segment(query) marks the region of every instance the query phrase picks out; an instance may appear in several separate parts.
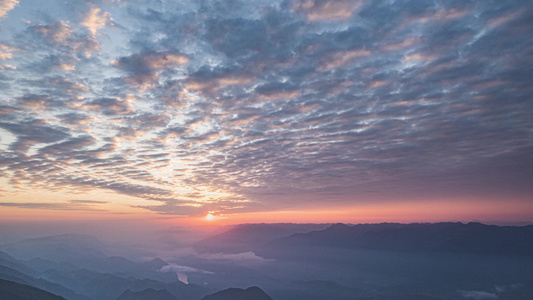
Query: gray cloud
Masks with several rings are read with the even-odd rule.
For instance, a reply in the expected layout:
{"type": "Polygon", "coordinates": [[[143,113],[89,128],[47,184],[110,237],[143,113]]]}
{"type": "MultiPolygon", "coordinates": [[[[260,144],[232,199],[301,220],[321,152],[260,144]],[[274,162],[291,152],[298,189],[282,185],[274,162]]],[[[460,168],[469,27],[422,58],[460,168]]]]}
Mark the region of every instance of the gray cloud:
{"type": "Polygon", "coordinates": [[[110,116],[119,115],[129,115],[135,112],[132,110],[131,105],[127,100],[123,100],[116,98],[101,98],[86,102],[82,107],[88,110],[98,111],[106,115],[112,115],[110,116]]]}
{"type": "Polygon", "coordinates": [[[64,128],[49,126],[42,120],[31,120],[33,121],[28,121],[16,123],[12,123],[0,122],[0,128],[4,129],[17,136],[17,140],[11,144],[10,149],[17,151],[24,152],[29,148],[32,143],[53,143],[69,137],[69,135],[64,128]]]}
{"type": "Polygon", "coordinates": [[[50,155],[58,157],[69,157],[72,152],[94,144],[95,140],[92,136],[82,136],[80,137],[73,138],[66,141],[43,147],[43,148],[39,149],[39,154],[44,155],[50,155]]]}
{"type": "MultiPolygon", "coordinates": [[[[76,54],[80,57],[89,57],[96,53],[100,48],[100,43],[93,35],[79,32],[68,23],[62,20],[55,20],[49,24],[40,24],[31,26],[27,29],[30,33],[46,42],[47,47],[54,49],[52,53],[58,51],[62,52],[66,50],[76,54]]],[[[42,48],[37,48],[37,45],[32,45],[38,50],[42,50],[42,48]]]]}
{"type": "Polygon", "coordinates": [[[27,208],[34,209],[64,210],[89,211],[106,211],[106,210],[95,207],[95,205],[100,204],[105,204],[109,202],[101,201],[78,200],[72,200],[67,202],[37,203],[8,203],[4,202],[0,203],[0,206],[9,207],[27,208]]]}
{"type": "Polygon", "coordinates": [[[187,62],[188,58],[178,53],[162,52],[164,53],[150,52],[148,53],[142,53],[120,58],[120,59],[113,62],[114,66],[127,72],[130,76],[126,78],[127,82],[140,85],[152,82],[158,79],[159,71],[168,68],[179,66],[187,62]]]}

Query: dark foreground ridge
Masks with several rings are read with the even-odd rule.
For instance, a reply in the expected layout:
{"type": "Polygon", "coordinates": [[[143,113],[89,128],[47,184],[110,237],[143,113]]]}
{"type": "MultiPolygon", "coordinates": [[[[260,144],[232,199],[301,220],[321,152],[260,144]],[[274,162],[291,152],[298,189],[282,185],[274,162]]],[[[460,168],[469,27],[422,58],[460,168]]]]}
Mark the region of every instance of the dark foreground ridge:
{"type": "Polygon", "coordinates": [[[273,299],[258,287],[254,286],[246,289],[235,288],[231,288],[206,296],[201,300],[271,300],[273,299]]]}
{"type": "Polygon", "coordinates": [[[165,290],[155,290],[150,288],[142,291],[137,292],[133,292],[128,289],[115,300],[149,300],[177,300],[177,298],[165,290]]]}
{"type": "Polygon", "coordinates": [[[11,300],[65,300],[65,298],[61,297],[37,288],[30,286],[6,280],[0,279],[0,299],[11,300]]]}

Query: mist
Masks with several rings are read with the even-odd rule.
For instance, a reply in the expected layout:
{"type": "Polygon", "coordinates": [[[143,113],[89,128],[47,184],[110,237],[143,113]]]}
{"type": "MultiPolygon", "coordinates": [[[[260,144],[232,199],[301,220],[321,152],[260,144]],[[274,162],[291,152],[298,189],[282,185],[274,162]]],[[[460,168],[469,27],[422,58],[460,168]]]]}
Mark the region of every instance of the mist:
{"type": "Polygon", "coordinates": [[[157,297],[198,300],[211,295],[237,294],[251,300],[267,297],[278,300],[315,299],[438,299],[442,300],[469,299],[529,299],[533,294],[533,226],[501,226],[476,223],[422,223],[406,224],[392,223],[370,224],[244,224],[229,226],[174,226],[166,229],[162,224],[145,224],[132,222],[105,221],[97,224],[89,222],[60,222],[2,226],[0,249],[0,279],[35,287],[70,300],[111,300],[138,297],[134,299],[153,299],[157,297]],[[114,282],[111,286],[103,282],[114,282]]]}

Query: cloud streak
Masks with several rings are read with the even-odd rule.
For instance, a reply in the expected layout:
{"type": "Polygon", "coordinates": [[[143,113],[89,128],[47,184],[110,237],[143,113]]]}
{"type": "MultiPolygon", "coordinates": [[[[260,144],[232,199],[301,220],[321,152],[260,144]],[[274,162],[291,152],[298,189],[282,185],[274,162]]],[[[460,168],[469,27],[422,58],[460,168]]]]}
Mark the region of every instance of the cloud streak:
{"type": "Polygon", "coordinates": [[[21,202],[14,203],[0,202],[0,206],[7,207],[27,208],[32,209],[59,210],[76,211],[107,211],[107,210],[96,207],[102,204],[106,204],[109,202],[102,201],[80,200],[71,200],[63,203],[59,202],[33,202],[19,203],[21,202]]]}
{"type": "Polygon", "coordinates": [[[192,267],[180,265],[172,263],[162,267],[160,271],[166,273],[166,272],[185,273],[194,273],[211,274],[215,274],[212,272],[194,268],[192,267]]]}

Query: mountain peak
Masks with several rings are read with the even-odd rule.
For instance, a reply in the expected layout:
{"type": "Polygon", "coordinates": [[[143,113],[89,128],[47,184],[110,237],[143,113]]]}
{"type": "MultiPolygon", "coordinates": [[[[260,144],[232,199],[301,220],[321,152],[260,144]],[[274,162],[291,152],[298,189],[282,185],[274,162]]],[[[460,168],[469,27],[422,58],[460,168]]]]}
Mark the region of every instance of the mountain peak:
{"type": "Polygon", "coordinates": [[[166,290],[154,290],[153,288],[149,288],[142,291],[137,292],[133,292],[128,289],[121,294],[116,300],[147,300],[151,299],[164,300],[176,300],[176,298],[166,290]]]}
{"type": "Polygon", "coordinates": [[[231,288],[221,291],[215,293],[202,298],[202,300],[272,300],[272,298],[261,289],[257,286],[253,286],[246,289],[236,288],[231,288]]]}
{"type": "Polygon", "coordinates": [[[155,258],[153,259],[142,263],[143,266],[153,270],[159,270],[164,266],[168,265],[168,263],[163,260],[159,258],[155,258]]]}
{"type": "Polygon", "coordinates": [[[327,230],[346,230],[352,228],[352,227],[347,225],[343,223],[335,223],[328,227],[327,230]]]}

